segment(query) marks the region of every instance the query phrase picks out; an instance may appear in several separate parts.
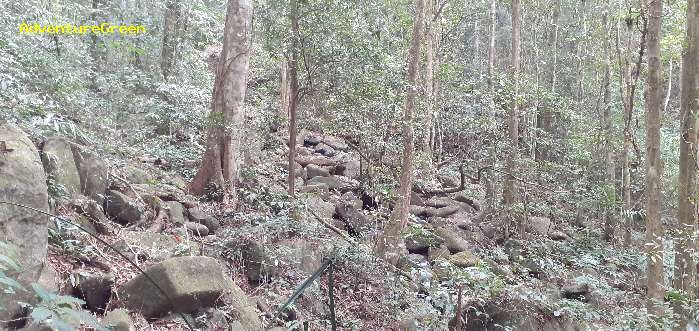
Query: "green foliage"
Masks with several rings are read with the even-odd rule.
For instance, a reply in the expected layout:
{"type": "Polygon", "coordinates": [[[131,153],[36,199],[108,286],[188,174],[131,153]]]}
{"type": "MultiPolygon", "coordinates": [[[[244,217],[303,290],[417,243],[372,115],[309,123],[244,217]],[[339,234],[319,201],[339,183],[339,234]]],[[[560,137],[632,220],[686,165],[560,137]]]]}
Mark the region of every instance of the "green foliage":
{"type": "Polygon", "coordinates": [[[32,289],[40,301],[31,310],[30,317],[34,322],[48,325],[61,331],[70,331],[75,330],[75,325],[82,323],[95,329],[95,330],[104,331],[110,330],[100,325],[100,324],[94,316],[80,308],[85,302],[71,296],[65,296],[52,293],[47,291],[37,284],[32,284],[32,289]]]}

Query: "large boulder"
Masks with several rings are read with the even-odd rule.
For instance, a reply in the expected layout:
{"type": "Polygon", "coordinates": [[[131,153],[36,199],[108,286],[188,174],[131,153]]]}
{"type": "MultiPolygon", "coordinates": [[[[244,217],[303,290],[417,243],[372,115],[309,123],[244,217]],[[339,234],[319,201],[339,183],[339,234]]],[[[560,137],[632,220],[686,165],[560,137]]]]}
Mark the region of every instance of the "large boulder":
{"type": "Polygon", "coordinates": [[[104,201],[104,196],[109,184],[109,170],[106,164],[103,160],[94,157],[90,157],[82,160],[79,165],[79,169],[81,190],[83,194],[91,199],[96,201],[102,205],[104,201]]]}
{"type": "Polygon", "coordinates": [[[74,195],[81,192],[81,184],[77,166],[73,154],[70,142],[64,138],[57,137],[48,139],[44,144],[41,156],[45,171],[49,176],[53,178],[56,184],[62,185],[68,195],[74,195]]]}
{"type": "Polygon", "coordinates": [[[101,274],[79,273],[73,276],[77,281],[74,288],[73,294],[85,301],[87,308],[94,312],[104,312],[112,292],[112,287],[115,282],[114,276],[110,274],[101,274]]]}
{"type": "Polygon", "coordinates": [[[200,207],[195,207],[197,208],[192,208],[188,210],[189,217],[190,221],[204,225],[209,231],[207,232],[213,233],[220,228],[220,222],[210,214],[200,207]]]}
{"type": "Polygon", "coordinates": [[[124,224],[131,224],[140,221],[144,214],[142,209],[137,204],[133,202],[131,198],[120,192],[113,190],[108,190],[105,201],[105,210],[107,214],[118,222],[124,224]]]}
{"type": "Polygon", "coordinates": [[[328,177],[330,176],[330,172],[326,169],[322,167],[313,164],[309,164],[306,168],[307,177],[310,179],[316,177],[320,176],[321,177],[328,177]]]}
{"type": "Polygon", "coordinates": [[[165,316],[169,313],[187,313],[194,312],[200,309],[213,306],[222,295],[231,287],[231,283],[221,267],[215,259],[201,256],[183,257],[172,258],[149,267],[146,271],[147,276],[140,274],[123,285],[118,291],[119,297],[124,300],[126,306],[129,310],[141,312],[146,318],[153,318],[165,316]],[[150,280],[158,284],[159,290],[150,280]],[[164,291],[167,295],[163,294],[160,290],[164,291]]]}
{"type": "Polygon", "coordinates": [[[347,144],[344,139],[337,137],[329,135],[327,135],[322,138],[322,143],[323,143],[333,148],[333,149],[345,152],[349,150],[349,146],[347,144]]]}
{"type": "Polygon", "coordinates": [[[311,196],[306,199],[306,205],[308,209],[321,218],[325,220],[333,219],[332,218],[335,212],[335,205],[329,202],[324,201],[323,199],[317,196],[311,196]]]}
{"type": "MultiPolygon", "coordinates": [[[[38,151],[26,134],[16,127],[10,124],[0,124],[0,141],[4,147],[0,152],[0,200],[20,203],[44,212],[49,210],[46,179],[38,151]]],[[[35,281],[39,278],[47,252],[47,245],[48,217],[38,212],[24,208],[0,203],[0,240],[14,247],[15,253],[11,255],[5,248],[2,255],[10,255],[21,265],[21,274],[17,277],[25,285],[35,281]]],[[[17,294],[0,293],[0,307],[8,308],[0,311],[0,321],[10,320],[14,314],[18,312],[17,301],[30,299],[17,294]]]]}
{"type": "Polygon", "coordinates": [[[410,253],[427,254],[430,247],[437,247],[444,243],[443,239],[432,232],[424,229],[419,229],[409,233],[404,239],[405,246],[410,253]]]}
{"type": "Polygon", "coordinates": [[[435,230],[435,233],[440,237],[444,239],[445,244],[451,253],[457,253],[469,250],[469,245],[467,241],[460,236],[460,231],[458,228],[454,228],[440,227],[435,230]]]}
{"type": "Polygon", "coordinates": [[[183,206],[180,202],[174,201],[164,201],[163,204],[167,211],[168,218],[172,224],[177,225],[181,225],[186,222],[185,217],[185,211],[183,206]]]}
{"type": "Polygon", "coordinates": [[[250,282],[254,283],[258,283],[270,280],[272,278],[277,275],[278,269],[274,259],[270,254],[269,250],[262,245],[256,242],[251,242],[244,245],[241,249],[241,253],[244,265],[245,273],[250,282]]]}
{"type": "Polygon", "coordinates": [[[338,176],[329,177],[325,177],[317,176],[310,179],[306,182],[306,185],[313,185],[324,184],[330,189],[335,190],[333,189],[337,189],[340,187],[340,183],[336,177],[338,176]]]}
{"type": "Polygon", "coordinates": [[[129,315],[127,310],[123,309],[118,309],[111,311],[107,312],[101,322],[102,325],[109,327],[114,331],[132,331],[136,330],[133,321],[129,315]]]}

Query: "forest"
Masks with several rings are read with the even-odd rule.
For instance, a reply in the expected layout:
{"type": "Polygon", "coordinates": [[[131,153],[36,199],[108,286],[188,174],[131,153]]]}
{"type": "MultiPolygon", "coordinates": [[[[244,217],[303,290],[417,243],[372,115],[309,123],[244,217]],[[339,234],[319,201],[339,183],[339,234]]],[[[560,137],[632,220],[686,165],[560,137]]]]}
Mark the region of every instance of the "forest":
{"type": "Polygon", "coordinates": [[[525,330],[699,330],[697,167],[699,92],[699,9],[696,0],[169,0],[0,0],[0,330],[206,330],[260,331],[265,330],[525,330]]]}

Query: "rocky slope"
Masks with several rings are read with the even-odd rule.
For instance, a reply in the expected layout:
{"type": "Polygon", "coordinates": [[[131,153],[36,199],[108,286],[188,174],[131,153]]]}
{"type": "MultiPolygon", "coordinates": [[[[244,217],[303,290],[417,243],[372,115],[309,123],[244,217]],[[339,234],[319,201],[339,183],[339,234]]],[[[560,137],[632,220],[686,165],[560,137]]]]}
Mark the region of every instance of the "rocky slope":
{"type": "MultiPolygon", "coordinates": [[[[18,249],[17,260],[22,262],[22,282],[38,282],[50,290],[85,300],[81,308],[96,315],[103,324],[115,325],[117,330],[186,329],[186,324],[205,330],[256,330],[308,326],[313,330],[329,329],[330,309],[328,298],[331,283],[326,273],[303,291],[294,304],[279,314],[275,313],[301,283],[332,259],[334,268],[333,278],[334,306],[340,329],[409,330],[442,330],[459,326],[465,330],[496,330],[498,325],[520,330],[558,330],[613,329],[619,327],[609,313],[634,314],[642,303],[636,299],[642,292],[632,250],[623,255],[593,241],[595,222],[573,225],[538,215],[528,218],[527,240],[508,239],[503,222],[482,209],[483,187],[478,183],[462,183],[458,176],[440,176],[434,191],[460,187],[455,193],[417,191],[412,198],[410,227],[405,239],[405,253],[396,269],[371,256],[371,247],[390,210],[391,203],[367,192],[361,181],[366,170],[359,155],[341,138],[319,133],[303,133],[297,143],[298,199],[286,197],[285,143],[281,142],[248,158],[237,208],[188,196],[184,179],[163,169],[168,160],[143,158],[139,160],[111,159],[97,153],[89,146],[59,136],[33,141],[13,124],[0,125],[0,140],[6,146],[0,157],[0,200],[18,203],[59,215],[67,222],[18,206],[0,204],[0,234],[18,249]],[[616,307],[616,302],[627,302],[627,307],[616,307]]],[[[27,293],[0,296],[3,304],[29,299],[27,293]]],[[[30,321],[5,326],[30,330],[42,327],[30,321]]],[[[21,314],[17,306],[6,313],[21,314]]]]}

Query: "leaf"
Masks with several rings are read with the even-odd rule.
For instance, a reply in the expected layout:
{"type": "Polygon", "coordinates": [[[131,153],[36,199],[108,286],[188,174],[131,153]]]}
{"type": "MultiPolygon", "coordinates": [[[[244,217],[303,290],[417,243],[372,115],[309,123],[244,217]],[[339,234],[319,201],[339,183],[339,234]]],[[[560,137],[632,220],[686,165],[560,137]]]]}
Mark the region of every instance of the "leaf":
{"type": "Polygon", "coordinates": [[[47,291],[40,285],[36,283],[32,283],[31,286],[34,291],[41,300],[41,301],[45,302],[49,302],[53,300],[54,295],[53,295],[47,291]]]}
{"type": "Polygon", "coordinates": [[[41,322],[45,321],[49,319],[53,316],[53,312],[45,307],[40,306],[34,308],[31,313],[30,316],[33,320],[37,322],[41,322]]]}
{"type": "Polygon", "coordinates": [[[4,255],[0,255],[0,264],[3,265],[8,266],[12,268],[17,271],[20,271],[20,268],[18,264],[8,257],[4,255]]]}
{"type": "Polygon", "coordinates": [[[0,272],[0,284],[3,284],[9,287],[18,289],[25,290],[23,286],[15,280],[6,276],[1,270],[0,272]]]}

